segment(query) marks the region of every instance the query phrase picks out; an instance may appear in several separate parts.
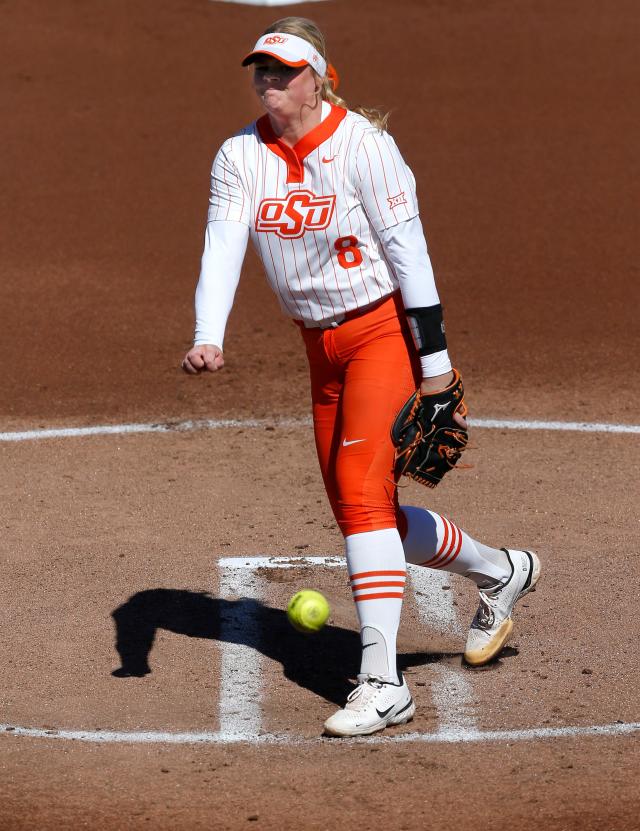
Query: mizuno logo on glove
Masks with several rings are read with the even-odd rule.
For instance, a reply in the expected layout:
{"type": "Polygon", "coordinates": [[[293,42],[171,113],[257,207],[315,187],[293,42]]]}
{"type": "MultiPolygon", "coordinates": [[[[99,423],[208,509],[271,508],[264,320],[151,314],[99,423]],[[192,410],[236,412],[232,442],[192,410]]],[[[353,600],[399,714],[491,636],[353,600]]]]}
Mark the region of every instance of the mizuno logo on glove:
{"type": "Polygon", "coordinates": [[[435,404],[434,407],[433,417],[435,418],[438,414],[440,412],[448,407],[451,402],[448,402],[450,401],[440,404],[435,404]]]}

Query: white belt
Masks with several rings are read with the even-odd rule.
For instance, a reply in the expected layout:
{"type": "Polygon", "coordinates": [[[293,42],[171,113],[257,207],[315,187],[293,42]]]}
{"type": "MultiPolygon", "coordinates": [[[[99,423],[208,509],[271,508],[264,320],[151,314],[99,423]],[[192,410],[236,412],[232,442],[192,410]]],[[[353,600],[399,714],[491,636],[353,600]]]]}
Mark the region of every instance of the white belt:
{"type": "Polygon", "coordinates": [[[316,328],[325,329],[338,327],[345,319],[345,314],[341,314],[318,321],[310,320],[303,320],[302,323],[305,329],[316,328]]]}
{"type": "Polygon", "coordinates": [[[300,323],[306,328],[317,328],[324,329],[335,328],[345,321],[364,314],[379,306],[394,295],[386,295],[373,302],[366,305],[319,321],[307,320],[301,320],[300,323]]]}

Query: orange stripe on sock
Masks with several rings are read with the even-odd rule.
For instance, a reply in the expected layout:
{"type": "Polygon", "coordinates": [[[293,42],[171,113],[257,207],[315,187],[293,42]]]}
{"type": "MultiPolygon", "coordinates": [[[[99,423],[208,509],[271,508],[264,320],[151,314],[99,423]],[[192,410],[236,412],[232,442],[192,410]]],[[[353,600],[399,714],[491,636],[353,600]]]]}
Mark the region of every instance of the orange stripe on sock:
{"type": "Polygon", "coordinates": [[[446,552],[433,567],[440,568],[447,563],[452,551],[453,551],[458,540],[459,535],[461,539],[461,535],[458,528],[454,524],[449,521],[449,525],[451,530],[451,542],[446,552]]]}
{"type": "Polygon", "coordinates": [[[444,533],[443,541],[439,550],[436,555],[433,559],[438,559],[441,555],[447,545],[448,540],[449,536],[449,525],[448,520],[444,517],[440,517],[443,521],[444,533]]]}
{"type": "Polygon", "coordinates": [[[378,594],[367,595],[359,596],[361,597],[354,596],[354,601],[358,602],[366,600],[380,599],[393,598],[403,600],[403,593],[376,593],[378,594]]]}
{"type": "Polygon", "coordinates": [[[453,550],[457,540],[457,536],[460,533],[458,528],[452,522],[448,520],[449,526],[451,531],[452,537],[450,544],[445,555],[445,560],[449,555],[452,550],[453,550]]]}
{"type": "Polygon", "coordinates": [[[406,571],[395,570],[397,571],[390,570],[384,571],[376,571],[364,572],[351,575],[349,579],[353,581],[357,579],[368,577],[397,576],[406,577],[406,571]]]}
{"type": "Polygon", "coordinates": [[[397,587],[404,588],[405,584],[404,582],[391,582],[380,582],[364,583],[356,586],[352,586],[352,591],[355,592],[360,591],[371,588],[378,588],[397,587]]]}
{"type": "Polygon", "coordinates": [[[438,566],[439,568],[448,565],[454,561],[457,557],[461,549],[463,540],[462,532],[456,528],[458,535],[458,542],[454,552],[447,558],[441,562],[438,566]]]}
{"type": "Polygon", "coordinates": [[[454,526],[444,516],[440,516],[443,522],[444,533],[443,542],[435,555],[428,560],[420,564],[422,566],[435,568],[439,567],[442,558],[446,559],[451,548],[455,543],[455,538],[454,526]],[[444,553],[448,543],[450,534],[451,536],[451,541],[449,549],[444,553]]]}

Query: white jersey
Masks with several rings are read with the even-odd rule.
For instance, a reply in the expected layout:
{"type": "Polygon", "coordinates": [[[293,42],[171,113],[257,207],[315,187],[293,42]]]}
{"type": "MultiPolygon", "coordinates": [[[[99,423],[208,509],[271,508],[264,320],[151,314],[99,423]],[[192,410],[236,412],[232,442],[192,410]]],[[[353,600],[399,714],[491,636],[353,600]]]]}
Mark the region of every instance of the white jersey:
{"type": "Polygon", "coordinates": [[[268,278],[286,314],[302,321],[321,321],[372,303],[399,288],[398,278],[382,247],[379,234],[418,215],[414,177],[402,158],[392,137],[371,125],[363,116],[323,103],[323,120],[291,149],[275,136],[267,115],[224,142],[212,167],[209,223],[219,220],[236,221],[248,226],[255,247],[263,263],[268,278]]]}

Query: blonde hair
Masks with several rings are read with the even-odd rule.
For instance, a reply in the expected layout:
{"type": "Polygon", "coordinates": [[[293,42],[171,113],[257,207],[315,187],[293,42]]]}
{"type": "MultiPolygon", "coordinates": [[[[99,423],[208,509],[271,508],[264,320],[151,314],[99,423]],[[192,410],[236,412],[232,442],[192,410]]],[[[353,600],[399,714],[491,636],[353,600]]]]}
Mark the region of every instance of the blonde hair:
{"type": "MultiPolygon", "coordinates": [[[[324,36],[316,24],[311,20],[300,17],[291,16],[277,20],[261,34],[280,33],[290,34],[304,39],[311,43],[314,47],[327,62],[329,68],[324,36]]],[[[336,94],[331,76],[327,73],[325,77],[321,79],[322,83],[320,94],[322,99],[333,105],[349,109],[363,116],[374,126],[382,131],[387,129],[390,113],[374,107],[357,106],[349,108],[345,100],[336,94]]]]}

